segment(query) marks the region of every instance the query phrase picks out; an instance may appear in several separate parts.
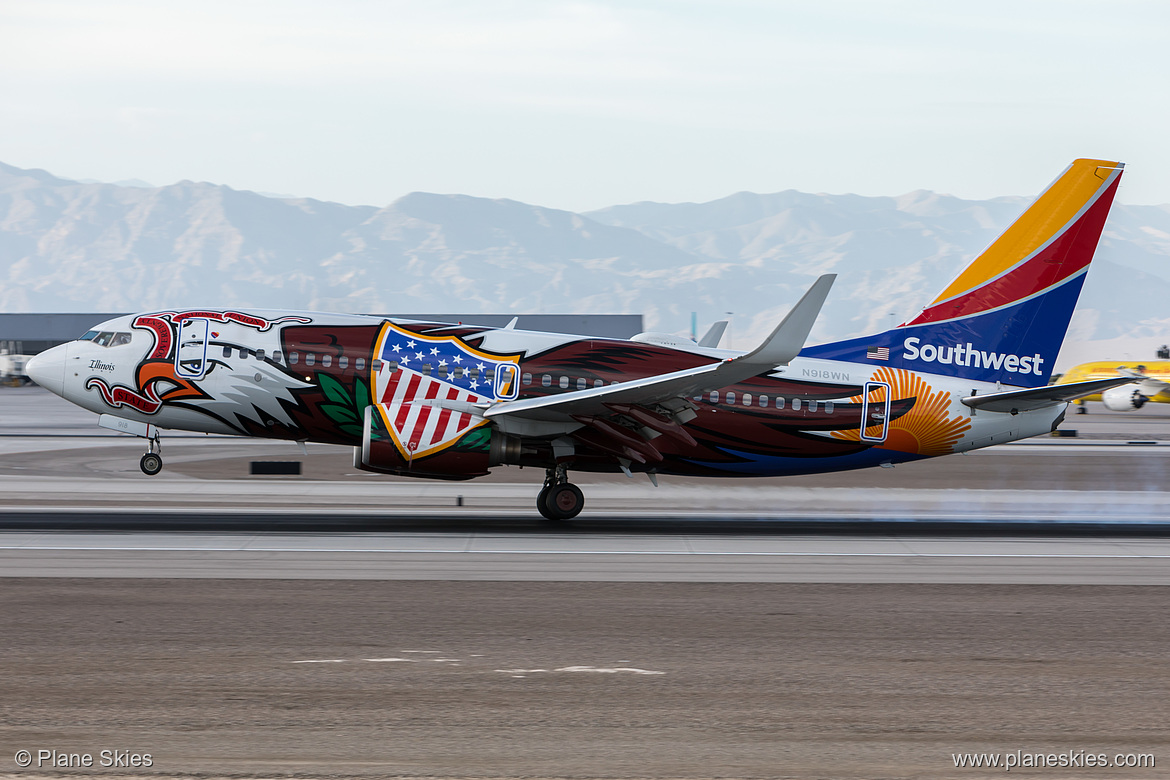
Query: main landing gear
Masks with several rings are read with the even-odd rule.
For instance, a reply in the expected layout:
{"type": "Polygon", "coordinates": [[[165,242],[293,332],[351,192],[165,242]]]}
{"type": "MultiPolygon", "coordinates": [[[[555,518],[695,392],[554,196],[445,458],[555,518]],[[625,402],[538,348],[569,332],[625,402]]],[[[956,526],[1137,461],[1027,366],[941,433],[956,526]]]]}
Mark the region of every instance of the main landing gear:
{"type": "Polygon", "coordinates": [[[578,515],[584,507],[584,498],[580,489],[567,481],[567,468],[563,465],[559,465],[547,471],[544,485],[537,497],[537,508],[541,515],[547,519],[554,522],[568,520],[578,515]]]}

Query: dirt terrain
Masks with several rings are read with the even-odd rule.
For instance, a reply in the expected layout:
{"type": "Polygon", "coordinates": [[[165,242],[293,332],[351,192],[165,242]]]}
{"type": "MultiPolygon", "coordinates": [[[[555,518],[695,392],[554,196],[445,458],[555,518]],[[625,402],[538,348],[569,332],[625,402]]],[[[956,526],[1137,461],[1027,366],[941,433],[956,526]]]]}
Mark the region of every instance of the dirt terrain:
{"type": "Polygon", "coordinates": [[[2,579],[0,583],[0,776],[18,778],[77,776],[244,777],[704,778],[922,778],[1005,776],[1001,770],[955,769],[953,752],[1076,751],[1155,754],[1157,768],[1012,770],[1008,777],[1170,777],[1170,591],[1160,587],[419,582],[415,581],[95,580],[2,579]],[[13,757],[22,749],[98,755],[104,749],[151,755],[149,769],[18,769],[13,757]]]}

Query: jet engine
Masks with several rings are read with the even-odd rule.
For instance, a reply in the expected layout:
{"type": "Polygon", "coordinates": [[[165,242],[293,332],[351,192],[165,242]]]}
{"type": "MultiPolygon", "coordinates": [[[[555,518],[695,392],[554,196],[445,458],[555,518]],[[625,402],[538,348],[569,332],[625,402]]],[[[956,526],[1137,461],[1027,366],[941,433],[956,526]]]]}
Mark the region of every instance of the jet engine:
{"type": "Polygon", "coordinates": [[[1107,389],[1102,394],[1102,401],[1105,407],[1112,411],[1132,411],[1140,408],[1150,399],[1141,392],[1139,385],[1131,384],[1107,389]]]}
{"type": "Polygon", "coordinates": [[[416,477],[452,480],[462,480],[487,475],[489,467],[520,462],[520,440],[485,425],[471,428],[453,441],[412,454],[418,448],[413,439],[389,431],[382,416],[371,406],[366,408],[362,445],[354,448],[354,468],[366,471],[416,477]]]}

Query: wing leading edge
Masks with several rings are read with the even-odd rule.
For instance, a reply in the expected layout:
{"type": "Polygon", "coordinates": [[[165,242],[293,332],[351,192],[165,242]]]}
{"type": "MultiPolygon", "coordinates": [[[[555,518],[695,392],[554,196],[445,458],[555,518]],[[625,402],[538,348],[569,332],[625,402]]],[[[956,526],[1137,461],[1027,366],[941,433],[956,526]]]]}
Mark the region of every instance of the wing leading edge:
{"type": "Polygon", "coordinates": [[[751,352],[726,360],[679,371],[606,386],[550,396],[503,402],[493,405],[482,414],[489,419],[517,416],[538,420],[561,421],[577,417],[607,413],[611,404],[652,404],[675,398],[692,396],[707,390],[731,385],[789,363],[801,351],[836,277],[833,273],[819,277],[762,344],[751,352]]]}

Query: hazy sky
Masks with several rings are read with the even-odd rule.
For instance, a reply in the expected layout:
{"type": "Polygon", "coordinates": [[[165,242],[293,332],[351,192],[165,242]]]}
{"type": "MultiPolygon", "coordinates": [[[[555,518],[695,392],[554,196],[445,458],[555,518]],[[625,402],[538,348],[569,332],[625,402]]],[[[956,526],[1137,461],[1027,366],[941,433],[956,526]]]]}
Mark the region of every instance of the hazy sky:
{"type": "Polygon", "coordinates": [[[109,181],[138,178],[160,185],[190,179],[357,204],[383,205],[414,190],[502,197],[577,211],[639,200],[703,201],[743,190],[898,194],[921,187],[968,197],[1036,194],[1078,155],[1124,160],[1129,168],[1118,200],[1129,203],[1170,203],[1170,4],[1163,2],[1040,1],[642,2],[448,2],[204,0],[199,2],[6,0],[0,9],[0,161],[68,177],[109,181]]]}

